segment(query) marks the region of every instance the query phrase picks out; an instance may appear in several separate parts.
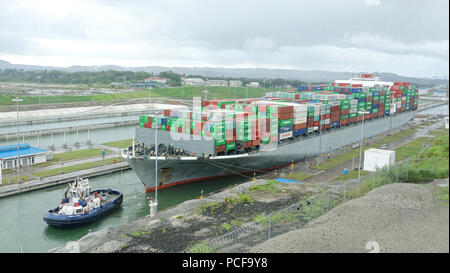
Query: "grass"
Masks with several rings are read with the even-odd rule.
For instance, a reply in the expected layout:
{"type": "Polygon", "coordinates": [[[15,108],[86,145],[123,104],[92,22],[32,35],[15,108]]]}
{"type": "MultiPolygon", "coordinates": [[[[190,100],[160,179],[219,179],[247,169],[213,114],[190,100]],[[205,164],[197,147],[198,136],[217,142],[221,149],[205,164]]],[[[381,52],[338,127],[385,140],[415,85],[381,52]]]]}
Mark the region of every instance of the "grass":
{"type": "MultiPolygon", "coordinates": [[[[205,95],[201,92],[206,89],[209,91],[207,98],[210,99],[221,99],[246,98],[248,89],[248,97],[259,97],[264,96],[264,92],[277,91],[285,91],[290,89],[288,88],[277,89],[261,88],[231,87],[198,87],[186,86],[187,87],[155,88],[150,91],[152,97],[183,97],[187,98],[198,97],[202,97],[205,95]]],[[[149,97],[149,90],[138,90],[140,91],[127,92],[123,92],[112,94],[75,95],[34,96],[20,96],[24,101],[20,104],[38,104],[40,99],[40,104],[55,103],[82,102],[109,101],[115,102],[132,99],[147,98],[149,97]]],[[[15,96],[7,94],[0,94],[0,105],[11,105],[15,103],[11,101],[15,96]]]]}
{"type": "Polygon", "coordinates": [[[190,253],[215,253],[216,251],[216,249],[212,248],[207,244],[206,243],[205,245],[206,241],[202,241],[194,244],[191,244],[191,246],[187,247],[190,253]]]}
{"type": "MultiPolygon", "coordinates": [[[[354,157],[359,158],[360,148],[355,148],[349,151],[348,151],[326,160],[321,164],[316,166],[312,166],[313,169],[326,170],[330,169],[350,160],[354,157]]],[[[390,143],[415,133],[417,129],[406,129],[394,134],[390,135],[380,139],[369,145],[363,145],[363,155],[365,150],[372,148],[379,148],[381,145],[390,143]]],[[[412,155],[416,155],[419,151],[416,146],[421,140],[415,142],[415,139],[413,144],[408,145],[410,146],[405,145],[399,148],[395,149],[400,151],[399,157],[396,151],[396,161],[399,161],[408,157],[412,155]],[[407,146],[407,148],[401,148],[407,146]]]]}
{"type": "MultiPolygon", "coordinates": [[[[321,164],[319,165],[313,166],[310,168],[322,170],[327,170],[337,166],[352,159],[353,157],[358,158],[359,156],[360,148],[356,148],[338,155],[329,159],[328,159],[321,164]]],[[[363,153],[365,152],[364,151],[370,148],[379,147],[378,145],[367,145],[363,146],[363,153]]]]}
{"type": "MultiPolygon", "coordinates": [[[[346,180],[350,179],[354,179],[358,178],[358,173],[357,169],[356,171],[352,170],[354,171],[349,171],[347,175],[343,174],[338,177],[332,180],[335,181],[346,180]]],[[[371,173],[372,172],[361,170],[360,175],[363,176],[364,176],[371,173]]]]}
{"type": "Polygon", "coordinates": [[[407,130],[403,130],[395,134],[390,135],[376,141],[374,142],[381,145],[384,144],[389,144],[396,141],[400,139],[408,136],[413,134],[418,130],[416,129],[405,129],[407,130]]]}
{"type": "Polygon", "coordinates": [[[199,212],[204,213],[208,212],[209,210],[212,213],[217,209],[223,206],[224,204],[221,202],[220,202],[214,201],[216,202],[212,202],[204,204],[198,208],[199,212]]]}
{"type": "Polygon", "coordinates": [[[127,139],[123,140],[120,140],[116,141],[108,142],[101,144],[104,145],[113,147],[122,148],[127,148],[131,146],[132,144],[132,139],[127,139]]]}
{"type": "Polygon", "coordinates": [[[402,146],[395,149],[395,156],[396,162],[398,162],[411,157],[416,156],[419,154],[422,149],[423,145],[430,142],[430,138],[422,137],[414,140],[402,146]]]}
{"type": "MultiPolygon", "coordinates": [[[[2,180],[2,185],[0,185],[0,186],[4,185],[13,184],[17,183],[18,179],[18,177],[16,176],[12,177],[10,177],[4,178],[2,180]]],[[[22,182],[23,182],[35,179],[34,177],[25,175],[21,175],[21,178],[22,182]]]]}
{"type": "Polygon", "coordinates": [[[236,198],[232,198],[226,197],[224,201],[225,203],[233,205],[236,205],[240,203],[252,203],[253,201],[253,200],[248,194],[242,193],[240,194],[238,194],[236,198]]]}
{"type": "MultiPolygon", "coordinates": [[[[62,173],[68,173],[82,170],[101,166],[106,165],[113,164],[115,159],[117,161],[115,162],[120,162],[121,158],[117,157],[113,158],[97,161],[74,165],[70,166],[63,167],[62,169],[62,173]]],[[[33,173],[34,176],[41,177],[45,177],[62,174],[61,173],[61,168],[56,168],[58,169],[52,169],[33,173]]]]}
{"type": "Polygon", "coordinates": [[[312,175],[302,172],[294,172],[296,173],[289,174],[285,176],[285,178],[299,181],[303,181],[310,177],[312,175]]]}
{"type": "Polygon", "coordinates": [[[150,234],[152,232],[150,231],[145,231],[137,230],[139,231],[134,231],[128,234],[130,236],[135,237],[139,237],[150,234]]]}
{"type": "Polygon", "coordinates": [[[439,192],[439,199],[441,200],[445,203],[449,204],[449,187],[442,187],[439,192]]]}
{"type": "Polygon", "coordinates": [[[268,180],[265,184],[255,185],[252,186],[248,188],[248,191],[251,192],[255,192],[259,191],[260,192],[264,192],[274,194],[282,191],[281,190],[278,186],[279,184],[280,186],[280,182],[272,180],[268,180]]]}
{"type": "MultiPolygon", "coordinates": [[[[92,157],[97,156],[101,156],[101,151],[104,149],[80,149],[82,150],[70,151],[72,152],[67,152],[56,154],[53,155],[53,159],[48,162],[56,162],[58,163],[62,161],[76,160],[79,159],[92,157]]],[[[110,150],[105,150],[105,155],[108,155],[112,153],[110,150]]]]}

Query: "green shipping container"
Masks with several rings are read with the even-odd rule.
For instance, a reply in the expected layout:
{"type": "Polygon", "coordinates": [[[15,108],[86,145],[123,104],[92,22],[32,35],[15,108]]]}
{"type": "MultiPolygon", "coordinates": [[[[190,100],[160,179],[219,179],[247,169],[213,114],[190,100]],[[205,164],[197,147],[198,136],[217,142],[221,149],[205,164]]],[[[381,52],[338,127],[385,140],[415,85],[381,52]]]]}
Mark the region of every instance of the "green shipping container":
{"type": "Polygon", "coordinates": [[[221,139],[219,140],[215,140],[215,145],[217,146],[224,145],[226,143],[225,139],[221,139]]]}
{"type": "Polygon", "coordinates": [[[293,119],[288,119],[284,120],[280,120],[278,123],[278,124],[280,127],[292,125],[293,123],[293,119]]]}
{"type": "Polygon", "coordinates": [[[226,146],[226,150],[232,150],[236,148],[236,143],[234,142],[230,143],[227,143],[226,146]]]}

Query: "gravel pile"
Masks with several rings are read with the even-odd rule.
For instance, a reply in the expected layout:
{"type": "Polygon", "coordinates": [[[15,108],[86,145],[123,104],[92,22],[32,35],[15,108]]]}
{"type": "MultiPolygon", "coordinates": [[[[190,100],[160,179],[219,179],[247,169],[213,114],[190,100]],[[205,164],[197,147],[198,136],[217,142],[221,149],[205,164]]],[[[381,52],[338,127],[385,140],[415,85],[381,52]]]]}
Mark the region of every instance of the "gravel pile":
{"type": "Polygon", "coordinates": [[[277,253],[296,252],[294,253],[309,252],[320,253],[357,252],[362,253],[379,250],[381,252],[449,252],[449,205],[438,205],[434,202],[431,185],[402,184],[392,184],[378,188],[362,197],[345,203],[333,209],[328,213],[310,222],[302,228],[280,235],[252,248],[250,252],[277,253]]]}

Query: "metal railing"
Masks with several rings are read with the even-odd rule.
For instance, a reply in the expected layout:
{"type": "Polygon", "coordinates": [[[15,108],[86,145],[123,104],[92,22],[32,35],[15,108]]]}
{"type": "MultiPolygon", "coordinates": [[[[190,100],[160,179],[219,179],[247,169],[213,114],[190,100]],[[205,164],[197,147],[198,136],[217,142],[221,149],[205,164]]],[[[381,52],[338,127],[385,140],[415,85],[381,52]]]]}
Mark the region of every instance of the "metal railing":
{"type": "Polygon", "coordinates": [[[333,208],[351,199],[362,196],[378,187],[388,184],[397,183],[402,183],[417,180],[417,174],[420,180],[422,172],[426,177],[440,178],[444,178],[448,177],[449,171],[448,166],[449,158],[414,159],[410,158],[400,162],[377,170],[358,179],[350,179],[341,184],[322,191],[317,194],[308,197],[287,207],[273,212],[267,215],[262,215],[253,221],[245,224],[229,232],[208,240],[199,243],[186,250],[186,252],[195,253],[215,252],[219,251],[226,252],[228,248],[235,252],[245,252],[250,248],[267,240],[273,237],[287,232],[293,229],[301,228],[310,221],[326,213],[333,208]],[[417,162],[421,162],[420,166],[417,162]]]}

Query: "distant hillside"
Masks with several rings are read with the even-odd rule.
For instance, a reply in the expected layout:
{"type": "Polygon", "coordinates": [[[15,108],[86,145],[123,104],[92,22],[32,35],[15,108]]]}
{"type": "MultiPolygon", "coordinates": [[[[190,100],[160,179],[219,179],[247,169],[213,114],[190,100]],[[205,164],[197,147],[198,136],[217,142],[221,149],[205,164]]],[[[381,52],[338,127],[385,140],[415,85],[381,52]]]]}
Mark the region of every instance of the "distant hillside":
{"type": "MultiPolygon", "coordinates": [[[[78,72],[83,71],[94,72],[111,70],[120,71],[140,71],[158,74],[161,72],[170,70],[179,74],[194,75],[201,75],[207,77],[222,77],[239,78],[243,77],[257,79],[273,79],[280,78],[288,80],[296,80],[310,82],[330,82],[339,79],[347,79],[351,77],[353,72],[314,71],[287,69],[276,69],[254,68],[231,68],[209,67],[166,67],[156,66],[134,67],[125,67],[112,65],[96,66],[71,66],[66,68],[45,66],[41,66],[18,64],[12,64],[6,61],[0,60],[0,69],[46,70],[59,70],[67,72],[78,72]]],[[[435,85],[448,84],[448,80],[410,77],[403,76],[392,73],[381,73],[382,79],[388,81],[409,81],[421,86],[430,86],[435,85]]]]}

